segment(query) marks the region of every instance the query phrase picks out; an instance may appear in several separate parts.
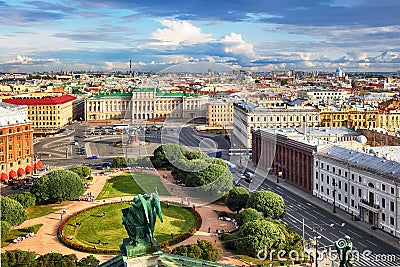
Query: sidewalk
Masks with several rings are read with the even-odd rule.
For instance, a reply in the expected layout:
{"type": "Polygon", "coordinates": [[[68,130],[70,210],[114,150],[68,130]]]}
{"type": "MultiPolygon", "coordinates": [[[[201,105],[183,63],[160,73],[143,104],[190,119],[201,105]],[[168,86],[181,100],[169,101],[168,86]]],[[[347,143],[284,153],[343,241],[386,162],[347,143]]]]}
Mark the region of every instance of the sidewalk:
{"type": "MultiPolygon", "coordinates": [[[[337,209],[336,216],[343,220],[346,224],[359,229],[370,235],[375,237],[388,244],[400,250],[400,244],[397,238],[379,229],[375,230],[371,230],[371,224],[363,221],[353,221],[350,214],[338,208],[337,209]]],[[[334,206],[318,198],[287,182],[283,179],[279,177],[279,186],[284,188],[288,190],[309,202],[331,213],[334,206]]],[[[267,175],[268,173],[261,168],[257,168],[257,174],[263,177],[267,177],[268,181],[277,184],[277,177],[274,175],[267,175]]],[[[253,171],[255,171],[255,165],[250,161],[247,167],[253,171]]]]}

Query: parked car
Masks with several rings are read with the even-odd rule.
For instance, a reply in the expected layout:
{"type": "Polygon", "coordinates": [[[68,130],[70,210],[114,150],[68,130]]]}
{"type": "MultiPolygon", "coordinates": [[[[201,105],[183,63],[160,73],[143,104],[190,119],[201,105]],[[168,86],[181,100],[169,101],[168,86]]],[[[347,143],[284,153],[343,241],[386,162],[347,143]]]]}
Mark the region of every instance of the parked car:
{"type": "Polygon", "coordinates": [[[98,156],[93,155],[89,157],[86,158],[89,159],[91,160],[92,159],[98,159],[98,156]]]}

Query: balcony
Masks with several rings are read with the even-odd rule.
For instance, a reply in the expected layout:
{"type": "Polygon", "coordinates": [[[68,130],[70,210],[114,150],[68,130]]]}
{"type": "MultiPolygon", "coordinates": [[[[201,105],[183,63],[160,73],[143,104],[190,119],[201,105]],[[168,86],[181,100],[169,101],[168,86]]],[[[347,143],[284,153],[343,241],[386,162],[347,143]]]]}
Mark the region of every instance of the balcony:
{"type": "Polygon", "coordinates": [[[359,207],[360,206],[367,209],[368,210],[372,211],[373,212],[378,213],[380,210],[380,206],[375,204],[371,202],[366,199],[362,199],[359,203],[359,207]]]}

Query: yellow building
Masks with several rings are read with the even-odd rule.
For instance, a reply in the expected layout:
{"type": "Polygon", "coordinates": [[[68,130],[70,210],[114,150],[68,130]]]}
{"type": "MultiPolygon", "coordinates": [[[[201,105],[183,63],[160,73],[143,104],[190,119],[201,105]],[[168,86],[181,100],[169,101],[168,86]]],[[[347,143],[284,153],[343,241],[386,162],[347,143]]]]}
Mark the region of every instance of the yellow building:
{"type": "Polygon", "coordinates": [[[12,104],[17,105],[24,105],[28,106],[28,118],[32,121],[33,127],[35,133],[54,133],[62,129],[66,125],[72,121],[74,117],[74,102],[76,101],[76,97],[69,95],[63,95],[61,96],[53,97],[31,98],[23,98],[3,99],[3,102],[12,104]]]}
{"type": "Polygon", "coordinates": [[[395,132],[398,129],[400,129],[400,110],[389,110],[391,111],[379,113],[377,127],[382,128],[386,130],[391,132],[395,132]]]}
{"type": "Polygon", "coordinates": [[[361,109],[353,107],[345,107],[341,109],[330,108],[322,109],[320,113],[321,126],[326,127],[342,127],[340,126],[351,128],[357,127],[358,128],[373,128],[377,127],[378,123],[378,109],[361,109]]]}
{"type": "Polygon", "coordinates": [[[207,125],[213,127],[220,127],[221,129],[224,127],[230,127],[230,129],[233,125],[233,113],[234,115],[233,101],[217,100],[219,101],[213,101],[207,104],[207,118],[206,116],[207,125]]]}

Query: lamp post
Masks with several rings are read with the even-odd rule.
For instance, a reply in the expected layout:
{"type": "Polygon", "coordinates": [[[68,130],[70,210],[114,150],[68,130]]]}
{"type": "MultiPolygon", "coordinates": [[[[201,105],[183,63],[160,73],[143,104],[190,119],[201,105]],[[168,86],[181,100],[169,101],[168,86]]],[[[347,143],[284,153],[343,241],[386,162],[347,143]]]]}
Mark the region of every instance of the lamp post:
{"type": "Polygon", "coordinates": [[[333,213],[336,213],[336,184],[337,186],[336,182],[333,182],[334,189],[333,192],[333,213]]]}

